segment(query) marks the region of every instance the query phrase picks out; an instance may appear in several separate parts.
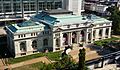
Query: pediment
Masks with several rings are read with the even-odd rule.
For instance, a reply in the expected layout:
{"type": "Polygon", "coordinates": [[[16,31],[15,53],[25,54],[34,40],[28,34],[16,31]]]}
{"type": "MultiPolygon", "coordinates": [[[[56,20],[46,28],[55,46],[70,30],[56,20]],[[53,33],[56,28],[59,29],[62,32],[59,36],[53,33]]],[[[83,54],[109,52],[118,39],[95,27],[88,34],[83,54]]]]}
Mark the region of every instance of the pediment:
{"type": "Polygon", "coordinates": [[[62,31],[64,29],[60,28],[58,28],[54,31],[62,31]]]}
{"type": "Polygon", "coordinates": [[[90,27],[93,27],[94,25],[95,24],[90,24],[89,28],[90,27]]]}

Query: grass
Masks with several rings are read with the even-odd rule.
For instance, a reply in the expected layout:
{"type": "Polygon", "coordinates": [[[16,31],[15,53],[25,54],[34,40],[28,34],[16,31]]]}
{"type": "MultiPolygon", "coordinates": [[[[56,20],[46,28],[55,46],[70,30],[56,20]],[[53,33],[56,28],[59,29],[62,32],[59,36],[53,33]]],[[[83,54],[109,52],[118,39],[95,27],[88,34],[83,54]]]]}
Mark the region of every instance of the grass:
{"type": "Polygon", "coordinates": [[[112,38],[100,40],[98,41],[96,41],[93,43],[99,46],[103,46],[103,45],[108,43],[112,41],[119,40],[120,40],[120,38],[112,37],[112,38]]]}
{"type": "Polygon", "coordinates": [[[38,63],[27,65],[20,67],[12,69],[13,70],[43,70],[41,69],[47,70],[45,69],[46,65],[44,64],[45,63],[39,62],[38,63]]]}
{"type": "Polygon", "coordinates": [[[17,58],[10,58],[8,62],[10,64],[12,64],[20,62],[27,60],[28,60],[40,57],[45,56],[46,56],[51,60],[53,60],[58,61],[61,55],[61,52],[49,52],[47,53],[39,53],[26,56],[17,58]]]}

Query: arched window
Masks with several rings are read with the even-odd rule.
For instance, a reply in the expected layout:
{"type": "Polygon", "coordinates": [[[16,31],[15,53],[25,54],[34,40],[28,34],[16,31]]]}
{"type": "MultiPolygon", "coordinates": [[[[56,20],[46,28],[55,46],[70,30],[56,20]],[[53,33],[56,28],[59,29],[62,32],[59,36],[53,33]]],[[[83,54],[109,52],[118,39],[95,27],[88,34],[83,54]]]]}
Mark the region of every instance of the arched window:
{"type": "Polygon", "coordinates": [[[59,47],[60,47],[60,39],[58,37],[56,40],[56,46],[59,47]]]}
{"type": "Polygon", "coordinates": [[[85,41],[84,40],[84,31],[82,30],[80,34],[81,38],[81,42],[85,41]]]}
{"type": "Polygon", "coordinates": [[[48,46],[48,39],[44,39],[43,42],[43,46],[48,46]]]}
{"type": "Polygon", "coordinates": [[[84,35],[84,31],[82,29],[81,34],[83,38],[84,35]]]}
{"type": "Polygon", "coordinates": [[[22,42],[20,44],[20,49],[22,52],[26,51],[26,41],[22,42]]]}
{"type": "Polygon", "coordinates": [[[65,32],[63,35],[63,45],[67,45],[68,43],[68,36],[65,32]]]}
{"type": "Polygon", "coordinates": [[[93,34],[94,39],[95,37],[95,35],[96,31],[94,29],[93,34]]]}
{"type": "Polygon", "coordinates": [[[91,33],[89,33],[88,36],[88,40],[91,40],[91,33]]]}
{"type": "Polygon", "coordinates": [[[35,40],[33,40],[32,44],[32,48],[35,49],[37,48],[37,41],[35,40]]]}

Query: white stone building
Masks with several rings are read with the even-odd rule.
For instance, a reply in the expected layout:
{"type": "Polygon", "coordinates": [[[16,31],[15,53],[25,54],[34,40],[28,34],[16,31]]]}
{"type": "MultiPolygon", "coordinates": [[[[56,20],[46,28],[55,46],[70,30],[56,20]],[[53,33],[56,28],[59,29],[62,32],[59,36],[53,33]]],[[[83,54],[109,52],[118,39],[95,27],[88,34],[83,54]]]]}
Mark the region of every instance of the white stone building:
{"type": "Polygon", "coordinates": [[[15,55],[15,57],[18,57],[24,55],[28,55],[33,53],[37,51],[41,51],[42,50],[47,49],[54,52],[56,51],[63,50],[67,45],[71,45],[77,43],[75,44],[82,43],[80,44],[85,43],[83,44],[93,43],[93,41],[96,41],[101,39],[110,38],[111,36],[111,28],[112,24],[111,21],[99,17],[94,15],[83,16],[79,15],[66,14],[54,15],[50,15],[45,12],[42,12],[39,14],[31,17],[31,19],[24,22],[23,23],[13,24],[9,26],[6,26],[7,35],[8,39],[8,44],[11,50],[15,55]]]}
{"type": "Polygon", "coordinates": [[[106,14],[107,12],[107,10],[106,9],[110,6],[100,4],[87,2],[85,4],[85,9],[88,10],[97,12],[102,14],[106,14]]]}

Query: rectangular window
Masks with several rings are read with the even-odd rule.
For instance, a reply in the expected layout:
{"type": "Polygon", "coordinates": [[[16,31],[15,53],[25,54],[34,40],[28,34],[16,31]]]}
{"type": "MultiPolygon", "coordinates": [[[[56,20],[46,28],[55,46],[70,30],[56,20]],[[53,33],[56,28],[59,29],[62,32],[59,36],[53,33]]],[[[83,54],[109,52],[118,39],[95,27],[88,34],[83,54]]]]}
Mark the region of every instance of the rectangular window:
{"type": "Polygon", "coordinates": [[[20,36],[23,37],[23,35],[20,36]]]}
{"type": "Polygon", "coordinates": [[[55,2],[55,6],[54,4],[55,8],[56,9],[61,8],[62,7],[62,3],[60,2],[55,2]]]}
{"type": "Polygon", "coordinates": [[[4,12],[11,12],[11,3],[5,3],[3,4],[4,10],[4,12]]]}
{"type": "Polygon", "coordinates": [[[31,11],[35,11],[35,2],[31,2],[30,5],[31,11]]]}
{"type": "Polygon", "coordinates": [[[20,35],[18,35],[18,38],[20,38],[20,35]]]}
{"type": "Polygon", "coordinates": [[[21,11],[21,8],[20,3],[14,3],[13,6],[13,8],[15,12],[20,11],[21,11]]]}
{"type": "Polygon", "coordinates": [[[47,2],[47,9],[50,10],[52,9],[52,2],[47,2]]]}
{"type": "Polygon", "coordinates": [[[37,33],[34,33],[34,37],[36,34],[37,33]]]}
{"type": "Polygon", "coordinates": [[[39,10],[45,10],[45,2],[39,2],[38,4],[39,10]]]}
{"type": "MultiPolygon", "coordinates": [[[[2,12],[2,8],[0,5],[0,14],[2,12]]],[[[0,4],[1,5],[1,2],[0,4]]]]}
{"type": "Polygon", "coordinates": [[[33,33],[31,33],[31,36],[33,36],[33,33]]]}
{"type": "Polygon", "coordinates": [[[30,3],[26,2],[24,4],[24,11],[29,11],[29,4],[30,3]]]}
{"type": "Polygon", "coordinates": [[[25,37],[26,37],[25,33],[24,36],[25,37]]]}

